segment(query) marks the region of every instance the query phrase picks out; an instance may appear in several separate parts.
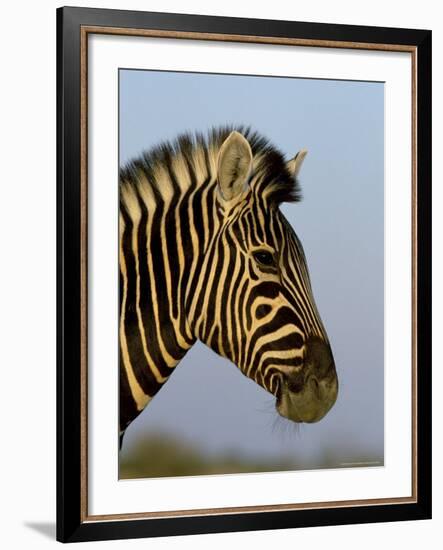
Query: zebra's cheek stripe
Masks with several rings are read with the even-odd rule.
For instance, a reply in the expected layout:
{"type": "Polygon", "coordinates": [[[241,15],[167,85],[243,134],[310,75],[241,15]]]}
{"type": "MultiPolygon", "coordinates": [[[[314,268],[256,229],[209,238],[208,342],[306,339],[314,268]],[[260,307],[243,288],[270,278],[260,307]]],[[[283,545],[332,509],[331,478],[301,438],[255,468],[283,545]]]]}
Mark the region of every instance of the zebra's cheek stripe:
{"type": "Polygon", "coordinates": [[[286,325],[275,330],[273,334],[264,334],[256,338],[254,338],[248,341],[248,351],[247,360],[249,364],[246,372],[247,376],[252,376],[254,370],[258,370],[258,365],[254,366],[253,358],[261,357],[262,349],[268,345],[278,343],[279,340],[283,340],[287,337],[293,335],[296,329],[295,325],[286,325]]]}

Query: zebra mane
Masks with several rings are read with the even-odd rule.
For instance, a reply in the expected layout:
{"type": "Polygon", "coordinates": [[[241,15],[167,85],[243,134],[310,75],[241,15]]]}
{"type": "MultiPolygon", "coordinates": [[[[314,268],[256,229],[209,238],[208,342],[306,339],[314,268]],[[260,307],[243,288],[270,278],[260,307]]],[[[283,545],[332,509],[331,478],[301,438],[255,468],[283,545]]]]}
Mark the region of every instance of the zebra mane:
{"type": "Polygon", "coordinates": [[[136,182],[140,173],[145,174],[148,180],[155,181],[154,169],[158,166],[171,166],[172,159],[177,156],[182,156],[190,167],[194,166],[193,157],[198,148],[204,151],[207,166],[210,167],[209,151],[218,151],[225,140],[232,131],[236,131],[242,134],[249,142],[254,158],[259,159],[257,168],[263,175],[263,180],[269,184],[269,190],[265,185],[263,190],[267,189],[267,201],[277,206],[284,202],[297,202],[301,200],[301,190],[297,178],[291,175],[287,168],[285,158],[279,150],[270,144],[269,140],[247,126],[229,125],[231,126],[215,127],[211,128],[206,136],[199,132],[184,132],[172,141],[165,141],[143,152],[137,157],[126,163],[120,170],[120,182],[136,182]]]}

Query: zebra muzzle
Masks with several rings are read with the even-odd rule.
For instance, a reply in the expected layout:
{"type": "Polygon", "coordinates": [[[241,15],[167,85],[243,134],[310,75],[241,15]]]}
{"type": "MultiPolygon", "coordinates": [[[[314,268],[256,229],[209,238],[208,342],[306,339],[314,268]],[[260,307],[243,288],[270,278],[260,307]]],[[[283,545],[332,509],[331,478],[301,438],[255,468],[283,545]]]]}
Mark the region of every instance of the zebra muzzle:
{"type": "Polygon", "coordinates": [[[329,344],[318,338],[309,338],[306,343],[306,353],[303,368],[293,374],[284,376],[281,384],[276,406],[280,415],[295,422],[303,422],[312,423],[321,420],[328,412],[336,401],[338,393],[338,379],[332,354],[329,344]]]}

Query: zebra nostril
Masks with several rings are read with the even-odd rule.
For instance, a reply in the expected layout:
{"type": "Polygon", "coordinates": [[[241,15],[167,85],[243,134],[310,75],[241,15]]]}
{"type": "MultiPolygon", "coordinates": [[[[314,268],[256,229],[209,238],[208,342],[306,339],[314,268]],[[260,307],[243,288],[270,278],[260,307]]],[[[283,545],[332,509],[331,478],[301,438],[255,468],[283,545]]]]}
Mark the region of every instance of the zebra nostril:
{"type": "Polygon", "coordinates": [[[287,386],[288,390],[292,393],[298,393],[302,391],[305,383],[304,375],[302,372],[298,372],[289,376],[287,380],[287,386]]]}
{"type": "Polygon", "coordinates": [[[302,391],[304,385],[303,382],[294,382],[290,381],[288,384],[288,389],[293,393],[298,393],[302,391]]]}

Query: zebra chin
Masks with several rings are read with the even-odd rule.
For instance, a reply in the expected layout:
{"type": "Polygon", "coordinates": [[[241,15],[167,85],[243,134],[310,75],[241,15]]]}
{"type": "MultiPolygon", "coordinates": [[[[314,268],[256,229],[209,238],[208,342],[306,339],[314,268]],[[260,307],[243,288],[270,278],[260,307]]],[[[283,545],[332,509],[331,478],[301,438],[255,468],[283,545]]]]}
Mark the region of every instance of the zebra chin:
{"type": "Polygon", "coordinates": [[[329,345],[318,338],[307,340],[307,352],[303,367],[292,374],[282,375],[277,395],[276,408],[278,413],[283,417],[298,423],[311,423],[318,422],[326,415],[336,402],[338,393],[338,379],[332,354],[329,345]]]}

